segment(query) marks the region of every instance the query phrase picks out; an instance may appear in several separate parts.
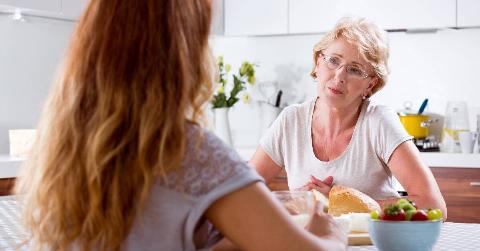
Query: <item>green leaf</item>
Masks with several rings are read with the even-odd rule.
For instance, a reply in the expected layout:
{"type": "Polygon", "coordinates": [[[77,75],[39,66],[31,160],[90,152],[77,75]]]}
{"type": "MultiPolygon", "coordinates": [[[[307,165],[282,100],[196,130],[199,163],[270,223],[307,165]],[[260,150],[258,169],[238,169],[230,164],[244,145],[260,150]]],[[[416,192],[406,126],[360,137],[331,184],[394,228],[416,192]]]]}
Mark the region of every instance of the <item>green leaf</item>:
{"type": "Polygon", "coordinates": [[[230,97],[227,101],[227,107],[231,107],[237,102],[238,102],[239,99],[235,97],[230,97]]]}
{"type": "Polygon", "coordinates": [[[213,108],[217,108],[228,107],[226,95],[223,93],[219,93],[221,94],[214,95],[212,102],[213,108]]]}

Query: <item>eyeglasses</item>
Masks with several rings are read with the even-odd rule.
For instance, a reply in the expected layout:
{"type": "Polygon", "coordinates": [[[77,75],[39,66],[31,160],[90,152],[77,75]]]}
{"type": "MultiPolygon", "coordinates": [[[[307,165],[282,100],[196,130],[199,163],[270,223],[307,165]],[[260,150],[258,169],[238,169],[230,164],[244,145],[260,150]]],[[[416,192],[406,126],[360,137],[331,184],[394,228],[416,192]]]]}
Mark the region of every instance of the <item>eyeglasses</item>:
{"type": "Polygon", "coordinates": [[[331,56],[320,54],[327,67],[331,70],[335,70],[345,66],[346,71],[348,76],[358,79],[365,79],[369,77],[371,76],[362,69],[356,65],[351,65],[347,64],[340,58],[335,56],[331,56]]]}

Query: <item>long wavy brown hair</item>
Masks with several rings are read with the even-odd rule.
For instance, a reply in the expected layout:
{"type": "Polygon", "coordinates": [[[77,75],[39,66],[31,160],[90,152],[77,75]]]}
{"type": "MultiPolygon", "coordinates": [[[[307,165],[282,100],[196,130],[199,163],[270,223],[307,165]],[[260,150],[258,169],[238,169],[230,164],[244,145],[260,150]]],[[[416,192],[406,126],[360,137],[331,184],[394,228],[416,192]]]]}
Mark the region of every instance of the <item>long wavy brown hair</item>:
{"type": "Polygon", "coordinates": [[[212,94],[212,61],[208,47],[211,13],[209,0],[91,0],[76,27],[58,82],[53,89],[45,108],[39,127],[36,144],[17,183],[16,190],[23,207],[23,218],[36,250],[68,250],[74,245],[81,250],[120,250],[133,224],[135,217],[141,212],[146,198],[154,181],[180,166],[185,151],[187,122],[202,122],[204,105],[212,94]]]}

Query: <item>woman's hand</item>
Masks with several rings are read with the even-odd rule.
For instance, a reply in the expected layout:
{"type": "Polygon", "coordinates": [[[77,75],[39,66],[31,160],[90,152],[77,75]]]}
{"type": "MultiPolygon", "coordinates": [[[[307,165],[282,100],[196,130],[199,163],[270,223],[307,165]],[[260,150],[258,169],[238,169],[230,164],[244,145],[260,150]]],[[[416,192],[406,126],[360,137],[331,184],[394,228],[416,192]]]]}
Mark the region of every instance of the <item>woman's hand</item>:
{"type": "Polygon", "coordinates": [[[346,247],[347,243],[347,235],[335,221],[333,217],[323,212],[323,206],[320,202],[316,202],[314,213],[311,219],[306,228],[308,231],[321,238],[327,239],[346,247]]]}
{"type": "Polygon", "coordinates": [[[301,187],[294,190],[303,191],[309,191],[313,189],[314,189],[320,192],[328,198],[328,195],[332,186],[333,186],[333,177],[331,176],[326,177],[324,180],[318,179],[312,175],[310,176],[310,180],[308,183],[301,187]]]}

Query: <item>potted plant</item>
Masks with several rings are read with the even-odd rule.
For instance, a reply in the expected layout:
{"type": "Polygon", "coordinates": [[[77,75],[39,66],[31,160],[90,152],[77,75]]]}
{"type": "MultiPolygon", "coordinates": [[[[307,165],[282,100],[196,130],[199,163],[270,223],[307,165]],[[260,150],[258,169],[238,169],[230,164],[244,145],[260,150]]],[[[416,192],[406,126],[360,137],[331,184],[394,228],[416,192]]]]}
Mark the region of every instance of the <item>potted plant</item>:
{"type": "Polygon", "coordinates": [[[255,82],[255,64],[245,61],[241,65],[237,73],[230,74],[231,68],[230,64],[225,64],[222,56],[217,57],[218,74],[219,72],[218,81],[219,79],[218,87],[215,92],[212,101],[211,101],[215,116],[215,130],[217,135],[228,144],[232,145],[230,129],[228,117],[228,113],[231,107],[232,107],[240,100],[239,95],[242,94],[242,98],[245,103],[248,103],[249,99],[249,95],[245,91],[247,88],[247,84],[253,85],[255,82]],[[233,80],[233,83],[229,81],[229,74],[233,80]]]}

